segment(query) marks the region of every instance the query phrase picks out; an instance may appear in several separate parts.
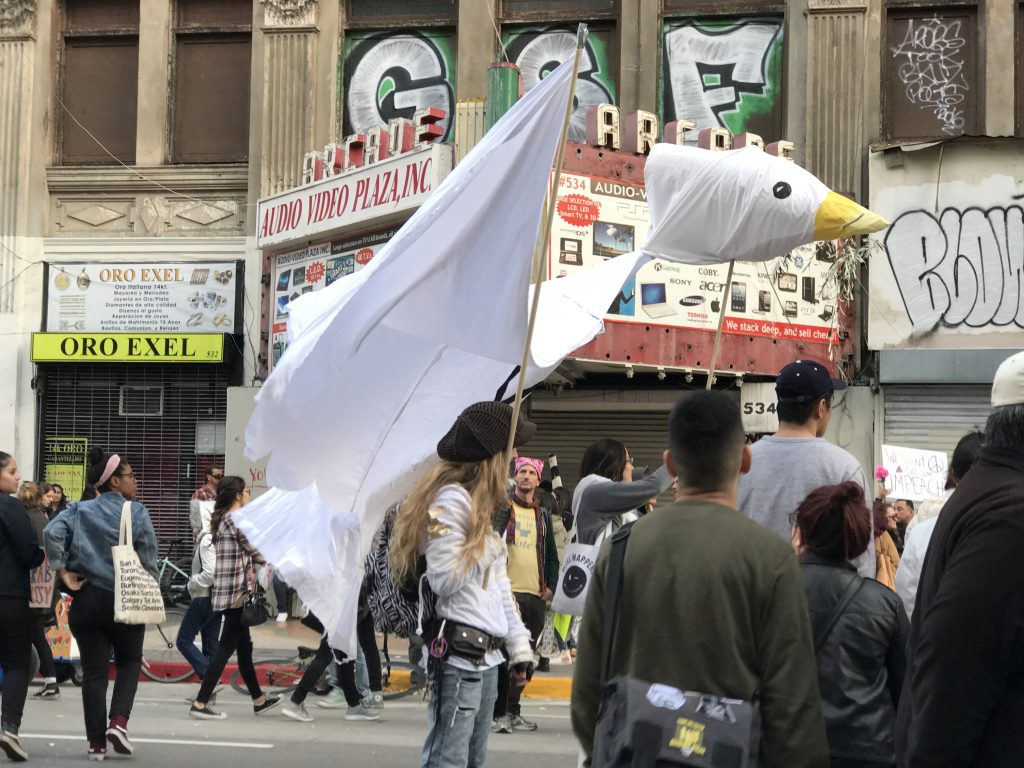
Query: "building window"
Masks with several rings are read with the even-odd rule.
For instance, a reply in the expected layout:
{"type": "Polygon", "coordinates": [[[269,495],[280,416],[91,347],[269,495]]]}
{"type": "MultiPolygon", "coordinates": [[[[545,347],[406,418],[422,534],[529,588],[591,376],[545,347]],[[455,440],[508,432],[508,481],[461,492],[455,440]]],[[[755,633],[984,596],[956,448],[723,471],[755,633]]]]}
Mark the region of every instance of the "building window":
{"type": "Polygon", "coordinates": [[[979,133],[982,84],[978,63],[980,52],[978,37],[976,7],[945,7],[938,9],[903,9],[890,7],[887,12],[882,72],[886,137],[890,139],[937,138],[979,133]]]}
{"type": "Polygon", "coordinates": [[[349,26],[380,26],[392,23],[407,26],[411,24],[443,25],[456,23],[458,10],[456,0],[347,0],[347,8],[346,21],[349,26]]]}
{"type": "Polygon", "coordinates": [[[62,165],[135,163],[138,73],[139,0],[66,0],[63,4],[61,66],[57,112],[59,161],[62,165]]]}
{"type": "Polygon", "coordinates": [[[246,162],[248,158],[252,4],[247,0],[178,0],[176,5],[172,118],[171,156],[174,163],[246,162]]]}
{"type": "Polygon", "coordinates": [[[548,0],[502,0],[502,16],[505,20],[543,16],[550,17],[554,15],[561,18],[577,16],[593,17],[597,16],[608,17],[614,16],[616,12],[616,0],[561,0],[556,6],[548,0]]]}
{"type": "Polygon", "coordinates": [[[711,128],[727,128],[733,135],[752,131],[768,141],[780,140],[785,134],[785,92],[783,58],[784,17],[767,16],[666,19],[663,27],[662,116],[665,123],[683,119],[694,121],[697,131],[711,128]]]}

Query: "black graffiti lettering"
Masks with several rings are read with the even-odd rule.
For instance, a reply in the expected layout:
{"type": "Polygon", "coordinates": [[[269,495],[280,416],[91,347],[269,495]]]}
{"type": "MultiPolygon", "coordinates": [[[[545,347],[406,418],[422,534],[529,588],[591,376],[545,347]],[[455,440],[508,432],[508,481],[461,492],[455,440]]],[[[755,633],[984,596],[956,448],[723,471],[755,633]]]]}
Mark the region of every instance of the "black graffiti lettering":
{"type": "Polygon", "coordinates": [[[1024,208],[1015,205],[1006,207],[946,209],[938,216],[923,210],[910,211],[898,216],[883,241],[908,317],[916,330],[929,329],[940,323],[947,327],[1024,326],[1022,275],[1024,271],[1024,208]]]}

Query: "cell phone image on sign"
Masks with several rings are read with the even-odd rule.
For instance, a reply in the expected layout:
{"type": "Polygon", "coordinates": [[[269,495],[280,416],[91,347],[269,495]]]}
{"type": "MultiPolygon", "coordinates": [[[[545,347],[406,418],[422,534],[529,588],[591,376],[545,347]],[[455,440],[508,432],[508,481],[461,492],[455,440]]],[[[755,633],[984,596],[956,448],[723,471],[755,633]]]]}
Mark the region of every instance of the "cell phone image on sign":
{"type": "Polygon", "coordinates": [[[277,291],[281,292],[289,290],[289,285],[291,272],[287,270],[279,274],[277,285],[277,291]]]}
{"type": "Polygon", "coordinates": [[[761,314],[771,313],[771,292],[768,290],[759,290],[758,295],[758,307],[754,312],[761,314]]]}
{"type": "Polygon", "coordinates": [[[667,304],[666,283],[641,283],[641,302],[643,310],[652,320],[677,314],[675,310],[667,304]]]}
{"type": "Polygon", "coordinates": [[[595,221],[593,227],[593,251],[596,256],[607,258],[611,258],[634,251],[634,226],[595,221]]]}
{"type": "Polygon", "coordinates": [[[747,287],[745,283],[733,282],[731,286],[731,295],[730,310],[734,312],[746,312],[746,293],[747,287]]]}
{"type": "Polygon", "coordinates": [[[305,283],[305,273],[306,269],[304,266],[293,269],[292,274],[292,282],[293,288],[305,283]]]}
{"type": "Polygon", "coordinates": [[[784,314],[786,318],[796,317],[798,313],[798,306],[796,301],[789,300],[785,302],[784,309],[784,314]]]}

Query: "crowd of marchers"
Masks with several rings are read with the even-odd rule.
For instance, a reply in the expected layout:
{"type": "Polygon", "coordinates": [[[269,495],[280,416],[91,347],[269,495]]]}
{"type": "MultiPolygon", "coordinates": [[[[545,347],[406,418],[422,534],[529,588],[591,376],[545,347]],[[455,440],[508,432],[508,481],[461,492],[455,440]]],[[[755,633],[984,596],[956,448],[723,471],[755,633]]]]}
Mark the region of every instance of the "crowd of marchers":
{"type": "MultiPolygon", "coordinates": [[[[191,502],[195,546],[190,604],[177,643],[202,683],[187,712],[198,720],[224,720],[215,698],[226,663],[235,654],[257,716],[274,710],[299,723],[313,721],[304,703],[330,666],[332,691],[319,705],[346,708],[345,719],[380,719],[383,708],[376,630],[405,634],[427,677],[427,733],[419,759],[423,768],[482,768],[490,735],[537,730],[523,715],[519,697],[537,669],[574,661],[571,713],[582,765],[603,768],[680,765],[777,768],[984,768],[1024,765],[1024,508],[1024,353],[1009,358],[996,373],[986,431],[964,435],[952,453],[945,493],[919,503],[887,500],[884,484],[873,491],[857,459],[823,438],[844,384],[811,360],[791,362],[777,376],[779,430],[753,442],[744,433],[738,402],[724,391],[687,393],[670,413],[662,467],[636,467],[627,446],[612,438],[597,439],[585,450],[576,488],[563,487],[556,463],[524,455],[537,427],[501,402],[481,402],[467,407],[437,444],[437,460],[417,481],[411,494],[388,511],[369,558],[359,598],[356,631],[368,679],[357,684],[354,659],[332,646],[320,621],[308,611],[301,621],[323,637],[303,679],[286,700],[263,692],[254,670],[248,602],[260,582],[282,594],[279,619],[287,618],[283,584],[271,575],[232,517],[250,498],[244,481],[213,468],[191,502]],[[671,487],[675,502],[654,504],[671,487]]],[[[89,759],[135,752],[127,731],[140,671],[144,626],[115,621],[112,549],[119,540],[123,509],[130,507],[130,536],[142,566],[155,575],[157,542],[131,467],[120,455],[93,450],[87,475],[93,498],[70,504],[45,484],[21,483],[15,459],[0,453],[0,665],[3,669],[1,750],[14,761],[28,758],[18,734],[28,690],[31,647],[41,658],[42,685],[33,700],[60,697],[44,634],[53,607],[30,607],[30,573],[46,561],[72,599],[69,622],[81,652],[83,708],[89,759]],[[116,667],[112,697],[107,701],[110,658],[116,667]]]]}

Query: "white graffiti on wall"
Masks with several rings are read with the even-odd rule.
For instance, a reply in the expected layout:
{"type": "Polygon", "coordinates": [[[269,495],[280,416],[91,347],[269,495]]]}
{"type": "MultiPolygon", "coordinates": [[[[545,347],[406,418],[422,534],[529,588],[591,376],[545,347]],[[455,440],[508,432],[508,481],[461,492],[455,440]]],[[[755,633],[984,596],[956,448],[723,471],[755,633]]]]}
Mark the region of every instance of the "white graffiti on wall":
{"type": "Polygon", "coordinates": [[[1024,326],[1024,209],[1019,204],[985,209],[974,207],[964,209],[948,208],[937,216],[925,210],[909,211],[898,217],[889,228],[884,244],[906,311],[915,331],[928,331],[940,324],[949,327],[1024,326]]]}
{"type": "MultiPolygon", "coordinates": [[[[346,59],[346,67],[352,68],[345,95],[346,132],[364,132],[372,128],[386,127],[390,119],[400,117],[411,119],[416,109],[433,107],[443,110],[449,115],[454,114],[454,94],[450,80],[452,76],[440,51],[428,38],[410,34],[398,34],[384,37],[367,44],[357,45],[346,59]]],[[[441,123],[447,135],[450,120],[441,123]]]]}
{"type": "Polygon", "coordinates": [[[960,134],[965,128],[965,114],[962,106],[970,89],[964,74],[964,47],[966,43],[961,33],[962,22],[958,20],[947,20],[935,17],[928,19],[907,19],[903,41],[891,49],[894,57],[899,63],[897,73],[909,102],[933,113],[941,125],[941,130],[948,134],[960,134]]]}
{"type": "MultiPolygon", "coordinates": [[[[576,48],[576,32],[552,31],[530,38],[517,54],[514,50],[517,46],[515,40],[508,50],[522,74],[524,91],[528,91],[537,84],[563,61],[573,55],[576,48]]],[[[575,89],[575,109],[572,115],[569,136],[571,141],[586,142],[586,111],[589,106],[605,103],[614,103],[614,98],[605,86],[593,78],[601,69],[589,41],[581,58],[579,73],[575,89]]]]}
{"type": "Polygon", "coordinates": [[[697,130],[727,126],[723,118],[726,113],[741,111],[744,94],[764,95],[769,86],[768,61],[771,50],[782,33],[781,21],[743,21],[726,28],[706,28],[690,20],[665,34],[666,84],[674,106],[674,114],[695,121],[697,130]]]}

